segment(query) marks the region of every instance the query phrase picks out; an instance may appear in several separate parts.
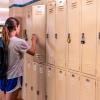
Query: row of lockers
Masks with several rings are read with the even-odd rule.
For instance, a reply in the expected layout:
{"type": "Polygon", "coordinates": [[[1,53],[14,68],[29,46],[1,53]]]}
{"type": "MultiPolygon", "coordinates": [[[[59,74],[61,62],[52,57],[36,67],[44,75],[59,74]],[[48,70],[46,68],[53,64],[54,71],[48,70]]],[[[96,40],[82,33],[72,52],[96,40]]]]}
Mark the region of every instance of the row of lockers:
{"type": "Polygon", "coordinates": [[[46,44],[46,63],[54,65],[59,68],[63,68],[66,69],[66,68],[78,71],[92,75],[94,75],[94,77],[97,73],[99,77],[100,76],[99,74],[100,70],[99,65],[100,67],[100,60],[99,62],[100,56],[99,50],[100,48],[100,20],[99,22],[100,16],[100,11],[99,13],[100,5],[100,1],[98,0],[58,0],[54,1],[54,0],[51,1],[49,0],[47,4],[47,25],[46,44]]]}
{"type": "Polygon", "coordinates": [[[47,6],[46,8],[45,5],[36,5],[24,7],[22,9],[22,12],[14,7],[12,11],[14,14],[13,16],[20,16],[22,17],[23,25],[23,29],[25,33],[23,36],[25,35],[25,39],[27,39],[30,45],[31,35],[33,32],[38,36],[39,40],[39,42],[37,48],[37,52],[34,58],[34,61],[41,63],[45,63],[45,54],[46,56],[46,63],[49,64],[55,65],[57,67],[66,69],[67,68],[78,71],[82,71],[84,73],[91,74],[89,75],[94,75],[98,74],[98,76],[100,76],[99,74],[100,70],[99,65],[100,65],[99,60],[99,48],[100,42],[99,35],[99,28],[100,24],[99,19],[99,0],[90,0],[92,1],[82,0],[56,0],[57,1],[51,0],[53,1],[48,1],[47,6]],[[46,55],[45,52],[45,33],[47,33],[46,36],[46,55]],[[18,10],[18,14],[14,12],[18,10]],[[46,17],[47,19],[47,24],[45,24],[46,22],[46,17]],[[47,12],[46,10],[47,7],[47,12]]]}
{"type": "Polygon", "coordinates": [[[25,34],[25,39],[29,42],[27,43],[31,44],[31,34],[34,33],[38,35],[39,41],[37,45],[36,55],[33,57],[26,55],[25,56],[24,78],[23,91],[23,96],[24,100],[79,100],[100,100],[100,83],[98,79],[100,76],[100,71],[99,64],[100,66],[99,55],[99,49],[100,41],[98,37],[99,37],[99,28],[100,24],[99,19],[100,14],[99,9],[100,1],[98,0],[48,0],[47,4],[46,5],[36,4],[22,8],[21,7],[22,11],[21,13],[14,13],[17,11],[16,8],[13,8],[14,16],[19,16],[23,18],[22,19],[23,30],[26,29],[25,34]],[[46,67],[45,64],[45,54],[46,56],[46,67]],[[45,45],[46,47],[46,53],[45,50],[45,45]],[[52,65],[53,67],[50,66],[52,65]],[[97,77],[94,76],[96,75],[97,77]]]}
{"type": "Polygon", "coordinates": [[[96,81],[96,80],[83,75],[81,75],[78,73],[76,73],[72,71],[65,71],[61,69],[56,69],[58,68],[48,66],[46,70],[46,74],[47,78],[46,77],[47,87],[47,96],[48,100],[98,100],[100,99],[99,94],[100,93],[99,86],[97,87],[96,81]],[[96,94],[97,92],[97,96],[96,98],[96,94]],[[98,89],[97,91],[96,88],[98,89]]]}
{"type": "Polygon", "coordinates": [[[36,63],[37,62],[30,62],[25,65],[27,66],[24,70],[24,78],[23,87],[22,96],[24,100],[45,100],[46,87],[45,76],[46,78],[45,71],[45,65],[36,63]]]}
{"type": "Polygon", "coordinates": [[[24,78],[23,83],[22,98],[25,100],[45,100],[46,87],[45,76],[46,78],[45,71],[45,57],[46,53],[45,48],[45,35],[46,31],[45,24],[46,22],[45,5],[33,5],[35,4],[27,6],[26,6],[22,8],[15,8],[17,7],[10,8],[10,16],[13,16],[19,19],[22,26],[21,31],[21,37],[27,41],[30,46],[31,44],[31,38],[32,34],[36,34],[38,39],[37,45],[36,48],[36,54],[33,56],[31,56],[27,54],[25,54],[24,61],[24,78]]]}
{"type": "Polygon", "coordinates": [[[27,67],[24,72],[25,72],[25,76],[26,76],[24,80],[23,89],[23,99],[26,100],[59,100],[100,100],[100,81],[97,81],[95,78],[82,74],[69,70],[66,71],[62,69],[56,68],[53,66],[47,66],[45,72],[45,65],[39,64],[35,62],[30,62],[32,63],[27,64],[27,67]]]}

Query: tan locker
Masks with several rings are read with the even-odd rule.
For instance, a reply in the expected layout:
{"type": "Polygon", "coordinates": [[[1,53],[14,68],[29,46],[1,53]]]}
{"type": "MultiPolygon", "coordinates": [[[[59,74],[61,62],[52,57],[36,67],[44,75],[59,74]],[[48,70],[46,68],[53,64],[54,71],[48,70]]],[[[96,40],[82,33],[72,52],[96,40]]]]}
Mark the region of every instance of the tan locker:
{"type": "Polygon", "coordinates": [[[55,85],[56,77],[56,73],[55,68],[47,66],[46,71],[46,88],[47,86],[46,90],[47,94],[47,99],[50,100],[56,100],[55,96],[55,92],[56,86],[55,88],[56,84],[55,85]]]}
{"type": "Polygon", "coordinates": [[[100,0],[98,0],[97,3],[97,61],[96,59],[97,65],[97,69],[96,72],[97,70],[97,75],[99,78],[100,80],[100,0]]]}
{"type": "Polygon", "coordinates": [[[36,51],[36,53],[34,57],[34,61],[35,61],[39,63],[45,63],[45,39],[46,25],[45,27],[46,23],[46,20],[45,22],[46,16],[45,9],[45,5],[34,5],[36,6],[32,6],[32,33],[37,35],[38,39],[36,51]]]}
{"type": "Polygon", "coordinates": [[[55,54],[55,64],[58,68],[59,67],[65,68],[65,57],[67,58],[69,56],[65,56],[65,51],[67,52],[68,51],[64,49],[66,49],[67,44],[66,43],[66,33],[65,35],[66,31],[66,22],[67,16],[66,18],[67,14],[66,16],[67,12],[66,10],[67,10],[66,0],[56,0],[56,27],[55,40],[56,40],[55,43],[56,44],[55,47],[56,47],[55,54]]]}
{"type": "Polygon", "coordinates": [[[66,77],[66,85],[67,83],[66,87],[67,85],[66,90],[67,90],[66,95],[66,100],[80,100],[80,78],[79,74],[78,74],[71,72],[67,72],[66,77]]]}
{"type": "Polygon", "coordinates": [[[96,84],[95,80],[87,77],[82,76],[81,79],[81,90],[80,94],[81,92],[80,99],[81,100],[96,100],[96,94],[95,96],[96,90],[96,84]]]}
{"type": "Polygon", "coordinates": [[[82,72],[93,75],[95,75],[96,71],[95,73],[96,59],[96,0],[82,0],[82,32],[81,36],[82,40],[81,38],[81,43],[83,44],[82,53],[82,72]]]}
{"type": "Polygon", "coordinates": [[[45,65],[39,64],[38,68],[39,66],[39,72],[38,76],[39,74],[38,78],[39,90],[39,99],[37,100],[45,100],[46,90],[46,86],[45,73],[45,65]]]}
{"type": "Polygon", "coordinates": [[[30,95],[30,100],[38,100],[39,97],[37,93],[38,89],[39,81],[38,83],[39,77],[38,79],[39,69],[38,71],[39,67],[38,69],[39,65],[39,64],[35,62],[31,62],[31,69],[30,74],[31,72],[30,85],[31,83],[30,88],[30,92],[31,90],[30,95]]]}
{"type": "Polygon", "coordinates": [[[69,45],[68,46],[69,50],[68,63],[68,68],[74,70],[79,71],[80,69],[80,59],[81,61],[80,52],[81,54],[80,49],[80,40],[81,26],[80,27],[81,22],[80,24],[81,18],[80,14],[81,12],[81,1],[79,0],[68,0],[67,4],[68,2],[68,23],[67,21],[68,25],[68,32],[67,41],[69,45]]]}
{"type": "Polygon", "coordinates": [[[56,100],[66,100],[66,71],[64,71],[60,69],[56,69],[56,100]]]}
{"type": "MultiPolygon", "coordinates": [[[[30,93],[32,92],[30,91],[31,81],[30,81],[30,78],[31,78],[31,73],[30,74],[32,68],[31,68],[31,60],[29,61],[29,59],[28,60],[25,58],[24,62],[25,64],[24,64],[24,77],[23,77],[24,79],[23,79],[23,97],[25,100],[30,99],[30,93]]],[[[29,57],[28,57],[29,58],[29,57]]]]}
{"type": "Polygon", "coordinates": [[[29,45],[31,45],[31,41],[32,33],[32,8],[30,6],[26,6],[24,10],[26,10],[25,13],[26,27],[26,37],[29,45]]]}
{"type": "Polygon", "coordinates": [[[45,69],[44,71],[45,65],[42,65],[35,62],[32,62],[32,67],[31,65],[32,68],[30,72],[31,74],[31,76],[30,85],[31,83],[30,88],[30,92],[31,90],[30,96],[30,100],[34,100],[32,99],[37,100],[45,100],[45,89],[46,91],[45,87],[46,83],[45,85],[45,69]]]}
{"type": "MultiPolygon", "coordinates": [[[[31,99],[30,97],[31,89],[30,91],[31,84],[30,80],[31,74],[31,72],[30,74],[32,67],[31,69],[32,56],[31,56],[27,54],[25,55],[24,64],[25,62],[24,67],[24,78],[23,87],[24,85],[23,92],[23,97],[25,100],[30,99],[31,99]]],[[[26,32],[26,33],[28,41],[27,41],[30,46],[31,42],[31,25],[32,27],[31,18],[31,9],[29,7],[25,7],[24,10],[27,10],[23,13],[25,13],[25,17],[24,15],[26,26],[25,24],[26,32]]]]}
{"type": "Polygon", "coordinates": [[[54,66],[55,62],[55,54],[54,56],[55,50],[55,36],[54,38],[55,30],[55,2],[51,2],[47,4],[47,28],[46,41],[46,63],[49,64],[53,64],[54,66]]]}

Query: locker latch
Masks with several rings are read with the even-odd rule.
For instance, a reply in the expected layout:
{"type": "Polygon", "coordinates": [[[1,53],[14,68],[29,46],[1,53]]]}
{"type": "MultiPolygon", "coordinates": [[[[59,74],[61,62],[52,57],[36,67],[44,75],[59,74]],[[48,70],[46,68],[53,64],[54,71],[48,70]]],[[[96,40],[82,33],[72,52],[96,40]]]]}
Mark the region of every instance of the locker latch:
{"type": "Polygon", "coordinates": [[[37,95],[41,94],[40,93],[39,89],[38,91],[37,89],[37,95]]]}
{"type": "Polygon", "coordinates": [[[71,36],[69,32],[68,35],[67,42],[70,43],[71,43],[71,36]]]}
{"type": "Polygon", "coordinates": [[[55,33],[55,37],[57,40],[58,37],[57,33],[55,33]]]}
{"type": "Polygon", "coordinates": [[[90,82],[90,80],[88,79],[85,80],[88,82],[90,82]]]}
{"type": "Polygon", "coordinates": [[[33,91],[33,86],[31,86],[31,91],[33,91]]]}
{"type": "Polygon", "coordinates": [[[82,33],[81,44],[85,44],[85,35],[86,34],[82,33]]]}
{"type": "Polygon", "coordinates": [[[27,87],[27,83],[25,83],[25,87],[27,87]]]}
{"type": "Polygon", "coordinates": [[[74,73],[73,75],[72,73],[72,77],[75,77],[74,73]]]}
{"type": "Polygon", "coordinates": [[[100,31],[98,34],[98,39],[100,39],[100,31]]]}
{"type": "Polygon", "coordinates": [[[46,38],[49,38],[49,34],[46,34],[46,38]]]}

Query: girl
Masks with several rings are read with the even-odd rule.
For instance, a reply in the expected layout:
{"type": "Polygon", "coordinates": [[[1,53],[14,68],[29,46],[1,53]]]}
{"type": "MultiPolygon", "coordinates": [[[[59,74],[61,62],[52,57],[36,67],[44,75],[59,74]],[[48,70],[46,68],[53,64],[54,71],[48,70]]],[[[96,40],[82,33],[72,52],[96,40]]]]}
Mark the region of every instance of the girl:
{"type": "Polygon", "coordinates": [[[2,32],[3,34],[3,38],[4,44],[7,49],[8,53],[8,63],[7,74],[6,81],[2,79],[0,79],[0,89],[2,93],[2,100],[16,100],[17,98],[17,97],[19,90],[22,86],[21,84],[22,84],[23,68],[23,56],[25,52],[31,55],[34,55],[35,54],[36,42],[37,39],[35,35],[32,35],[32,44],[30,49],[29,47],[25,40],[21,39],[17,37],[19,33],[20,29],[20,24],[18,20],[15,18],[11,17],[6,20],[5,25],[2,32]]]}

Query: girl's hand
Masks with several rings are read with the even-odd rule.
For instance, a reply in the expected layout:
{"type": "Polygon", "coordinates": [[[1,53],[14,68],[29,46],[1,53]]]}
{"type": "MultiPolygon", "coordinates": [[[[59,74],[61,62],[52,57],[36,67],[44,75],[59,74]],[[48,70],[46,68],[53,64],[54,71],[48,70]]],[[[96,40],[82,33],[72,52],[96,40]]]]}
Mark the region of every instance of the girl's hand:
{"type": "Polygon", "coordinates": [[[31,38],[32,42],[37,42],[37,38],[35,34],[32,34],[32,40],[31,38]]]}

